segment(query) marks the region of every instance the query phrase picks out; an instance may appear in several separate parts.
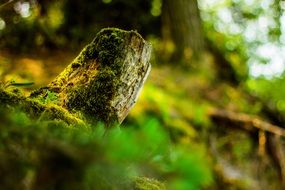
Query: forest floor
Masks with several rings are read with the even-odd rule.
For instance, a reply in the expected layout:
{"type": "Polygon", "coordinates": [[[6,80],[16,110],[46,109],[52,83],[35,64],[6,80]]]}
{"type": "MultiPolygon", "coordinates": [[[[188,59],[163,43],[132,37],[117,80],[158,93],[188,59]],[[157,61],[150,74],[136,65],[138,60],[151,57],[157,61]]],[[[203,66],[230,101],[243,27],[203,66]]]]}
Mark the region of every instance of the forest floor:
{"type": "MultiPolygon", "coordinates": [[[[212,60],[210,56],[206,56],[204,62],[208,62],[204,67],[196,68],[191,68],[187,70],[166,64],[163,65],[155,64],[137,102],[127,118],[122,125],[125,126],[134,125],[147,122],[150,117],[156,118],[159,122],[169,133],[173,142],[180,144],[189,145],[189,151],[196,148],[200,148],[207,152],[205,162],[210,162],[214,180],[212,189],[232,189],[225,186],[231,186],[235,189],[280,189],[280,173],[278,164],[275,164],[263,142],[268,137],[258,131],[250,132],[242,128],[244,127],[234,127],[231,123],[223,126],[213,122],[211,116],[213,110],[220,110],[229,111],[235,113],[242,113],[254,117],[261,111],[260,103],[255,101],[251,101],[244,92],[242,87],[234,87],[224,82],[218,80],[214,71],[210,69],[212,66],[212,60]]],[[[17,82],[36,82],[33,86],[25,89],[26,93],[32,90],[47,84],[65,68],[74,58],[77,52],[59,52],[61,51],[47,54],[39,54],[35,56],[23,55],[15,55],[4,52],[0,52],[0,71],[1,81],[14,80],[17,82]]]]}

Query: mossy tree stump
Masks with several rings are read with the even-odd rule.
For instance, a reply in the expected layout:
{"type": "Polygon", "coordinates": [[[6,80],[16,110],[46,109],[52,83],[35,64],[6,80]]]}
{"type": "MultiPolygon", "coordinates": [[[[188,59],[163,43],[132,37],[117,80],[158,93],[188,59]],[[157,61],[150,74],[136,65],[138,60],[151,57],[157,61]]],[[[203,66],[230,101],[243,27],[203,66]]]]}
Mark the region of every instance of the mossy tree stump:
{"type": "Polygon", "coordinates": [[[56,98],[55,105],[66,110],[70,113],[80,112],[88,121],[102,121],[108,125],[112,123],[121,123],[124,119],[136,101],[140,90],[150,70],[151,66],[149,62],[151,51],[151,45],[144,40],[136,31],[128,31],[112,28],[107,28],[100,31],[92,42],[85,47],[74,61],[48,85],[31,93],[29,100],[46,99],[52,93],[56,98]]]}

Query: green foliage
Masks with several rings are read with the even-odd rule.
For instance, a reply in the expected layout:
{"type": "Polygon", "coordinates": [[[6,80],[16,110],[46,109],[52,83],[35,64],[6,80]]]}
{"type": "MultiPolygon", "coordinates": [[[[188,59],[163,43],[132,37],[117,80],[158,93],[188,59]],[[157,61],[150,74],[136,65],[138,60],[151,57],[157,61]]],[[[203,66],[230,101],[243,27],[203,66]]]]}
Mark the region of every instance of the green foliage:
{"type": "MultiPolygon", "coordinates": [[[[183,141],[186,139],[194,139],[198,137],[200,131],[208,129],[210,125],[210,122],[207,113],[209,106],[206,102],[200,102],[198,99],[194,100],[195,96],[191,96],[190,99],[188,95],[184,90],[184,85],[189,85],[188,81],[190,80],[185,75],[185,83],[177,84],[173,83],[174,78],[164,78],[163,82],[158,82],[164,87],[162,88],[154,83],[152,84],[146,84],[143,89],[140,99],[133,110],[131,112],[129,118],[130,121],[142,125],[147,122],[149,116],[153,116],[160,121],[163,126],[169,130],[172,140],[179,141],[183,141]]],[[[199,92],[197,90],[192,92],[197,96],[199,92]]],[[[153,73],[157,74],[155,70],[152,70],[153,73]]]]}
{"type": "MultiPolygon", "coordinates": [[[[249,137],[244,135],[245,134],[240,134],[237,140],[233,138],[230,140],[235,142],[233,149],[233,155],[240,161],[244,161],[247,156],[249,156],[253,148],[252,148],[253,146],[250,138],[249,137]]],[[[235,137],[233,134],[232,137],[235,137]]]]}
{"type": "Polygon", "coordinates": [[[211,183],[211,174],[209,169],[209,165],[205,159],[205,152],[193,147],[176,145],[172,145],[166,132],[161,128],[160,124],[157,120],[149,118],[149,121],[139,128],[127,127],[105,130],[102,125],[83,128],[79,126],[71,126],[59,120],[49,121],[34,121],[29,119],[22,112],[10,112],[5,109],[1,109],[0,140],[0,150],[1,154],[0,165],[0,179],[3,189],[22,189],[27,186],[32,188],[41,187],[41,189],[52,189],[56,187],[62,189],[156,189],[164,189],[162,184],[151,180],[142,178],[138,180],[137,176],[157,177],[164,182],[167,187],[175,187],[175,189],[184,189],[184,187],[188,187],[192,189],[199,189],[211,183]],[[137,188],[146,182],[148,188],[137,188]],[[17,175],[14,171],[13,168],[17,168],[17,175]],[[19,184],[14,182],[19,180],[19,184]]]}
{"type": "Polygon", "coordinates": [[[53,103],[54,104],[58,103],[58,95],[55,93],[48,90],[47,91],[45,97],[41,97],[40,96],[39,101],[44,104],[49,104],[53,103]]]}
{"type": "Polygon", "coordinates": [[[223,53],[228,61],[229,60],[238,75],[245,79],[248,71],[251,75],[258,76],[264,74],[271,75],[281,73],[283,69],[273,68],[282,59],[284,59],[282,46],[284,46],[283,40],[285,31],[282,27],[284,24],[282,13],[284,9],[284,3],[279,0],[254,0],[250,1],[244,0],[224,0],[218,1],[200,0],[202,17],[204,21],[205,30],[210,41],[215,44],[217,49],[223,53]],[[264,67],[264,64],[269,64],[273,66],[264,67]],[[264,70],[260,71],[263,66],[264,70]]]}
{"type": "Polygon", "coordinates": [[[220,21],[217,17],[217,12],[209,12],[206,18],[210,20],[205,20],[204,25],[204,30],[208,39],[209,45],[210,43],[215,52],[220,52],[221,55],[225,57],[226,61],[228,61],[233,69],[236,75],[240,81],[245,80],[248,76],[248,66],[246,63],[249,58],[247,45],[243,37],[240,33],[236,33],[232,34],[229,31],[231,26],[227,25],[224,23],[218,23],[223,21],[220,21]],[[217,25],[220,26],[220,25],[224,27],[223,29],[217,29],[217,25]]]}
{"type": "Polygon", "coordinates": [[[285,82],[285,78],[283,75],[282,77],[278,77],[270,79],[267,79],[263,77],[248,80],[247,85],[248,89],[254,94],[262,99],[262,100],[267,102],[277,108],[277,110],[283,113],[285,113],[285,98],[284,100],[285,94],[285,87],[284,89],[285,82]]]}
{"type": "Polygon", "coordinates": [[[150,11],[153,16],[157,16],[161,15],[162,1],[163,0],[152,0],[152,1],[151,5],[152,3],[151,10],[152,11],[150,11]]]}

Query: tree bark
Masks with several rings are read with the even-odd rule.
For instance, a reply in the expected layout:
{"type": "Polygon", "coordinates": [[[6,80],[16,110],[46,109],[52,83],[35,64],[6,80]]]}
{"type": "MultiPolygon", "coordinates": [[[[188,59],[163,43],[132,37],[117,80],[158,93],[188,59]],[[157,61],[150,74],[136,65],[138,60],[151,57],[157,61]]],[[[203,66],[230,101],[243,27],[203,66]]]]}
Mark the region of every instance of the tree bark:
{"type": "Polygon", "coordinates": [[[196,0],[175,0],[177,1],[169,0],[164,0],[163,5],[162,11],[162,15],[163,29],[162,34],[164,34],[164,38],[168,39],[170,37],[166,36],[170,33],[176,48],[173,56],[173,60],[180,61],[183,59],[189,60],[198,55],[204,48],[204,39],[200,16],[199,11],[198,4],[196,0]],[[169,30],[169,32],[166,31],[169,30]]]}
{"type": "MultiPolygon", "coordinates": [[[[20,97],[2,90],[0,96],[0,102],[5,102],[6,105],[16,105],[20,103],[25,110],[32,109],[30,112],[38,112],[42,113],[51,106],[46,104],[50,102],[56,111],[61,110],[60,115],[64,109],[69,114],[75,114],[79,112],[83,115],[83,120],[92,121],[102,121],[107,125],[114,123],[121,123],[124,119],[136,101],[140,90],[149,73],[151,66],[149,62],[151,51],[151,45],[144,40],[137,32],[132,31],[128,31],[112,28],[108,28],[100,31],[92,42],[85,47],[74,61],[48,85],[31,93],[30,98],[20,97]]],[[[52,109],[51,113],[56,113],[52,109]]]]}

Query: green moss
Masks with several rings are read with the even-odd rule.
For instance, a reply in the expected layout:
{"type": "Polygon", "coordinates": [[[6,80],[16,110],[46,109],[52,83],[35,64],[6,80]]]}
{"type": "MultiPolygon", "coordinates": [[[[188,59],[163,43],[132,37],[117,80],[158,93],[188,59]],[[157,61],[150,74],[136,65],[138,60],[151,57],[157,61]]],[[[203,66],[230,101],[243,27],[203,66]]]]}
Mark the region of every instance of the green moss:
{"type": "MultiPolygon", "coordinates": [[[[57,104],[59,100],[57,99],[59,99],[58,94],[47,89],[45,90],[41,90],[40,96],[37,96],[37,99],[43,104],[57,104]]],[[[33,94],[31,94],[31,97],[33,97],[33,95],[37,92],[33,92],[33,94]]]]}
{"type": "Polygon", "coordinates": [[[69,113],[68,111],[61,107],[51,103],[51,104],[47,105],[42,103],[37,99],[27,98],[18,94],[13,93],[2,89],[0,89],[0,97],[1,107],[9,108],[11,109],[16,108],[21,110],[28,114],[29,117],[36,119],[40,118],[45,119],[43,118],[50,119],[56,119],[61,120],[67,123],[68,124],[78,124],[83,125],[84,123],[81,119],[69,113]]]}
{"type": "Polygon", "coordinates": [[[82,111],[90,121],[103,121],[106,123],[111,123],[116,122],[116,115],[111,107],[110,100],[113,98],[117,91],[118,83],[115,79],[115,75],[113,71],[109,68],[105,68],[97,75],[95,80],[91,82],[90,86],[91,87],[87,89],[83,86],[76,89],[76,92],[70,94],[67,101],[67,108],[70,110],[74,109],[82,111]]]}
{"type": "Polygon", "coordinates": [[[92,43],[91,43],[85,48],[74,62],[73,62],[71,67],[76,67],[86,63],[90,59],[97,59],[99,66],[99,71],[95,78],[91,80],[88,89],[84,85],[71,89],[68,93],[67,105],[68,110],[79,110],[83,112],[88,118],[94,121],[99,120],[109,123],[117,122],[116,119],[117,117],[114,112],[110,104],[110,102],[116,94],[119,86],[118,80],[119,80],[122,70],[122,62],[121,62],[124,51],[123,47],[124,45],[124,39],[129,38],[132,32],[128,32],[120,29],[108,28],[109,29],[104,29],[98,33],[92,43]]]}
{"type": "Polygon", "coordinates": [[[94,44],[96,44],[96,50],[99,52],[98,59],[99,62],[102,67],[108,67],[112,68],[114,72],[119,74],[120,73],[120,69],[122,65],[118,62],[116,60],[117,58],[121,58],[123,52],[122,48],[123,42],[123,37],[125,38],[127,32],[122,30],[116,29],[105,29],[98,33],[96,37],[93,41],[94,44]]]}
{"type": "Polygon", "coordinates": [[[83,49],[79,55],[73,62],[71,65],[72,68],[76,68],[87,63],[88,61],[89,60],[94,59],[98,59],[99,62],[101,66],[114,66],[115,60],[115,59],[121,55],[121,50],[122,52],[121,46],[123,43],[123,39],[122,39],[128,31],[126,31],[114,28],[108,28],[100,31],[96,36],[94,40],[83,49]]]}
{"type": "Polygon", "coordinates": [[[63,121],[68,124],[75,124],[78,126],[84,126],[84,121],[80,118],[72,114],[71,114],[66,110],[59,106],[55,105],[51,105],[47,107],[45,107],[45,109],[42,113],[41,111],[40,120],[56,120],[63,121]]]}
{"type": "Polygon", "coordinates": [[[81,111],[88,120],[92,121],[102,121],[107,124],[110,124],[116,122],[117,118],[116,114],[111,106],[111,100],[115,97],[120,84],[118,82],[122,73],[123,65],[123,61],[125,53],[125,42],[129,40],[134,35],[139,36],[136,32],[132,31],[131,32],[113,28],[108,28],[100,31],[92,42],[84,48],[76,59],[47,87],[36,91],[31,94],[31,97],[35,97],[44,103],[56,103],[58,97],[65,100],[59,101],[58,105],[62,105],[70,111],[81,111]],[[87,70],[92,74],[87,76],[87,82],[83,82],[81,81],[84,69],[95,69],[99,72],[87,70]],[[79,73],[78,81],[75,85],[70,87],[67,83],[68,83],[71,77],[73,81],[78,79],[75,76],[79,73]],[[87,64],[94,64],[96,67],[89,68],[87,64]]]}
{"type": "Polygon", "coordinates": [[[156,180],[144,177],[137,177],[134,181],[134,185],[133,189],[136,190],[164,190],[166,189],[163,183],[160,182],[156,180]]]}
{"type": "Polygon", "coordinates": [[[10,104],[18,104],[21,99],[20,98],[16,98],[18,97],[14,94],[3,89],[0,89],[0,101],[2,106],[9,103],[10,104]]]}
{"type": "Polygon", "coordinates": [[[76,68],[81,66],[87,63],[89,61],[87,60],[96,59],[98,56],[98,52],[95,47],[95,44],[93,43],[91,43],[87,45],[81,52],[76,59],[72,62],[71,66],[72,68],[76,68]]]}

